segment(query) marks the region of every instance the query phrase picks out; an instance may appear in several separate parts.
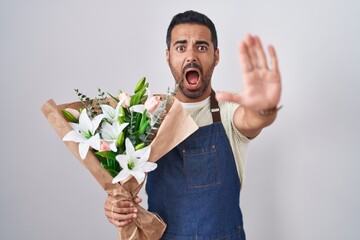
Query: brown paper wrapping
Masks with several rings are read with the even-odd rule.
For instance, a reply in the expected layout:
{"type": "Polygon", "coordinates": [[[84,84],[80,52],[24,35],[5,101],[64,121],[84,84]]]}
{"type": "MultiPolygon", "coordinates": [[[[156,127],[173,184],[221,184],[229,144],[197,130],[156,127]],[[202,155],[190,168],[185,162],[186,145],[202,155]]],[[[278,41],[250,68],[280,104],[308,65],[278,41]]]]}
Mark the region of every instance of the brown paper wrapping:
{"type": "MultiPolygon", "coordinates": [[[[197,125],[186,112],[175,98],[173,103],[162,123],[155,138],[151,144],[151,152],[149,161],[155,162],[173,148],[198,129],[197,125]]],[[[100,163],[92,151],[89,151],[85,159],[81,160],[78,150],[78,143],[72,142],[64,142],[69,149],[94,177],[104,190],[118,200],[128,200],[132,201],[138,194],[143,184],[139,185],[134,177],[123,184],[113,184],[111,175],[101,167],[100,163]]],[[[155,240],[160,239],[166,228],[166,224],[158,217],[154,214],[148,211],[139,205],[134,203],[138,211],[138,217],[127,226],[118,228],[118,233],[119,239],[126,240],[134,239],[139,240],[155,240]]],[[[41,110],[49,122],[61,139],[73,129],[61,113],[61,109],[70,108],[78,109],[83,107],[81,102],[76,102],[67,104],[57,105],[51,98],[42,106],[41,110]]]]}

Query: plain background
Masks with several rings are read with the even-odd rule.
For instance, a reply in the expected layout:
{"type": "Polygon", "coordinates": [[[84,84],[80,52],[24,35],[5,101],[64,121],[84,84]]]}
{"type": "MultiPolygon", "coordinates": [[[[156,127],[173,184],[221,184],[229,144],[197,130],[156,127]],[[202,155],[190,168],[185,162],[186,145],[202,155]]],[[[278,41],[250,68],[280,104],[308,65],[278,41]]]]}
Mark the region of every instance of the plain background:
{"type": "Polygon", "coordinates": [[[0,0],[0,29],[1,149],[0,183],[1,189],[0,212],[0,240],[26,239],[31,240],[54,239],[117,239],[116,229],[105,219],[103,208],[106,195],[92,177],[70,153],[40,112],[40,106],[51,97],[58,103],[78,101],[73,89],[77,88],[91,96],[95,96],[98,87],[115,94],[118,90],[131,91],[140,76],[148,76],[153,92],[165,92],[168,86],[173,86],[173,80],[165,59],[165,32],[173,14],[191,9],[205,13],[215,22],[219,36],[220,60],[212,79],[215,90],[241,91],[242,81],[237,48],[238,42],[249,32],[260,36],[264,44],[274,44],[277,49],[283,81],[282,109],[276,122],[251,143],[246,166],[246,181],[242,191],[241,201],[248,240],[301,240],[360,239],[360,159],[359,155],[360,105],[360,2],[356,0],[311,0],[193,1],[187,0],[176,1],[64,0],[0,0]]]}

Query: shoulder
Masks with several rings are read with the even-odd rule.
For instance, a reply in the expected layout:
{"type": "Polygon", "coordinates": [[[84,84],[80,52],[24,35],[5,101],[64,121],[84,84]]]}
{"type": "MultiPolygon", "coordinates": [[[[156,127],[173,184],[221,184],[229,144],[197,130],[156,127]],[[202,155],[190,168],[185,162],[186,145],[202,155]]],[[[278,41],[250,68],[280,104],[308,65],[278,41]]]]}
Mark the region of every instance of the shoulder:
{"type": "Polygon", "coordinates": [[[228,136],[232,136],[232,138],[238,138],[239,141],[244,142],[249,142],[249,139],[242,135],[236,128],[233,121],[233,117],[234,113],[239,106],[239,104],[231,102],[219,102],[219,105],[222,122],[226,131],[228,135],[228,136]]]}

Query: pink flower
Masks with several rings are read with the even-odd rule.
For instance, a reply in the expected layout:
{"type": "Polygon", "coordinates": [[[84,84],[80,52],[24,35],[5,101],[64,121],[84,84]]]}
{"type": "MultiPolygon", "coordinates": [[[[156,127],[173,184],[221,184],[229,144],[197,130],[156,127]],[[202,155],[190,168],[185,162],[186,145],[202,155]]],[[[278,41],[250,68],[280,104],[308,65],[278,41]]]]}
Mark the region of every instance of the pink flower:
{"type": "Polygon", "coordinates": [[[129,94],[124,92],[120,94],[119,97],[120,102],[122,107],[127,108],[130,106],[130,100],[131,98],[129,94]]]}
{"type": "Polygon", "coordinates": [[[71,108],[66,108],[65,110],[67,111],[77,119],[79,119],[80,115],[79,111],[75,109],[71,108]]]}
{"type": "Polygon", "coordinates": [[[147,100],[146,100],[144,104],[146,109],[151,113],[153,113],[156,109],[159,104],[160,100],[160,97],[158,96],[151,96],[151,97],[149,96],[147,100]]]}
{"type": "Polygon", "coordinates": [[[103,140],[100,140],[100,147],[99,152],[109,151],[111,150],[109,144],[103,140]]]}

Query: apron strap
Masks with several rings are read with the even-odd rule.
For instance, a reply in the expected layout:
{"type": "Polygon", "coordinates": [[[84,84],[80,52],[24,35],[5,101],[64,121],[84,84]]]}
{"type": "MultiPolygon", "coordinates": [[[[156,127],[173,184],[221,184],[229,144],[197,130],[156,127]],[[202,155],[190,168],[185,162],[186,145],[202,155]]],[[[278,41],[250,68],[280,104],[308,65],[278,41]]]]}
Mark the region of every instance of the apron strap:
{"type": "Polygon", "coordinates": [[[212,88],[210,99],[211,114],[212,114],[213,123],[222,121],[221,120],[220,111],[219,107],[218,102],[215,96],[215,92],[212,88]]]}

